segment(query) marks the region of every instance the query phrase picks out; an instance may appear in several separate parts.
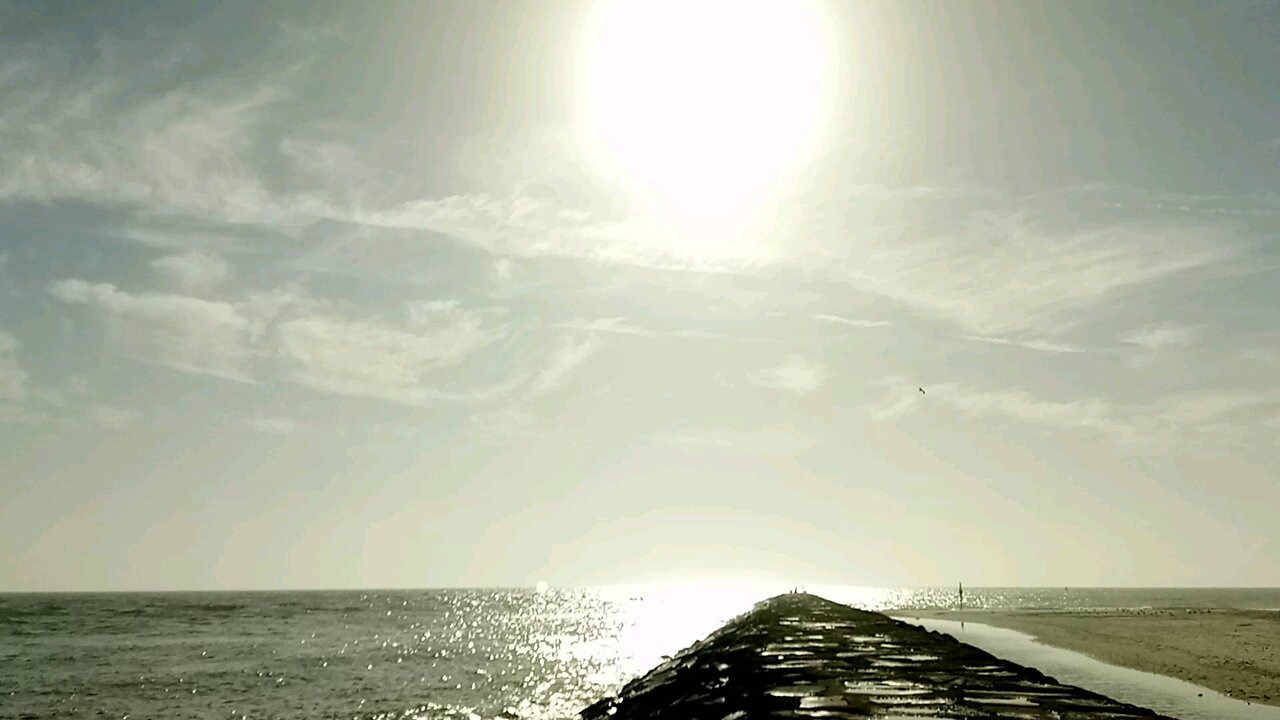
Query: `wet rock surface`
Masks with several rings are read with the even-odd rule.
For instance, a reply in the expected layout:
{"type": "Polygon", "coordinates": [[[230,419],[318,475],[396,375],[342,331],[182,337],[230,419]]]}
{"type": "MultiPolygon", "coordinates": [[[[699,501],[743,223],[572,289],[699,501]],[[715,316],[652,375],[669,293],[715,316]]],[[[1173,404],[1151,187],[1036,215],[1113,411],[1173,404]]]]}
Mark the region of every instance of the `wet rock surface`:
{"type": "Polygon", "coordinates": [[[770,717],[789,718],[1011,718],[1077,720],[1168,717],[1058,682],[1035,670],[1000,659],[948,636],[800,592],[769,599],[625,687],[616,696],[599,701],[582,711],[583,720],[646,718],[699,718],[717,720],[770,717]]]}

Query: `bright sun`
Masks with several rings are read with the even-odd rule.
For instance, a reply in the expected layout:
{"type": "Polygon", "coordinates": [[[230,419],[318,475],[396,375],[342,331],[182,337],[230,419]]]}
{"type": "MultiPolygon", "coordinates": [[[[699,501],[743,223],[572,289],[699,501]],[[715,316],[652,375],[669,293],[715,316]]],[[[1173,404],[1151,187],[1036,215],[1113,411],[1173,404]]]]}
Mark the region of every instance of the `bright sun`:
{"type": "Polygon", "coordinates": [[[634,192],[662,201],[679,213],[701,217],[736,214],[775,185],[784,172],[810,150],[822,120],[828,45],[822,16],[810,0],[616,0],[607,4],[592,24],[582,76],[585,118],[594,152],[608,171],[621,177],[634,192]]]}

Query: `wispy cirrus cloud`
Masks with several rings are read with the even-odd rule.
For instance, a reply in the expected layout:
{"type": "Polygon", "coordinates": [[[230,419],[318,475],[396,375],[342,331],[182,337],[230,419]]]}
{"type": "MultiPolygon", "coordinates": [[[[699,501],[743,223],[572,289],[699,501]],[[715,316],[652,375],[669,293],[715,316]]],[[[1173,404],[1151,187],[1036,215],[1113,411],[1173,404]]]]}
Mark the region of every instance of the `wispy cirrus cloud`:
{"type": "Polygon", "coordinates": [[[256,294],[239,301],[203,299],[184,295],[126,291],[109,284],[70,279],[51,283],[49,293],[61,302],[90,308],[107,328],[107,340],[117,352],[182,372],[214,376],[245,383],[263,383],[284,380],[327,394],[362,397],[412,405],[440,402],[487,402],[550,393],[600,346],[596,337],[528,341],[534,347],[545,343],[545,353],[532,353],[529,365],[509,367],[493,380],[460,379],[449,374],[510,337],[514,328],[501,311],[468,308],[454,299],[406,303],[405,318],[350,317],[315,299],[286,292],[256,294]]]}
{"type": "Polygon", "coordinates": [[[824,385],[828,377],[827,369],[820,363],[796,354],[792,354],[785,357],[776,365],[760,369],[749,376],[748,380],[757,386],[803,395],[810,394],[824,385]]]}
{"type": "Polygon", "coordinates": [[[505,394],[503,403],[490,409],[482,409],[472,414],[467,423],[484,437],[494,441],[505,442],[514,437],[532,438],[546,435],[546,431],[539,428],[539,414],[533,408],[538,401],[570,386],[574,376],[603,346],[597,335],[572,334],[563,338],[532,361],[537,368],[520,386],[505,394]]]}
{"type": "Polygon", "coordinates": [[[244,420],[246,427],[256,432],[271,435],[288,435],[293,434],[299,430],[299,424],[291,418],[277,417],[255,417],[244,420]]]}
{"type": "Polygon", "coordinates": [[[10,252],[0,252],[0,293],[10,297],[16,297],[18,294],[18,290],[14,281],[9,272],[9,264],[10,252]]]}
{"type": "Polygon", "coordinates": [[[1013,420],[1028,426],[1070,431],[1085,431],[1125,445],[1166,447],[1172,444],[1217,438],[1237,432],[1252,422],[1262,423],[1270,412],[1280,408],[1280,392],[1247,393],[1231,391],[1206,391],[1182,393],[1143,403],[1122,403],[1098,397],[1086,397],[1070,400],[1044,399],[1025,389],[984,389],[953,383],[930,385],[928,394],[923,396],[904,392],[905,378],[885,378],[880,384],[895,391],[870,409],[870,414],[877,419],[885,420],[909,416],[937,403],[975,418],[989,417],[1013,420]]]}
{"type": "Polygon", "coordinates": [[[1135,331],[1123,338],[1124,343],[1140,347],[1152,352],[1156,352],[1171,348],[1187,347],[1195,343],[1199,336],[1199,331],[1194,327],[1172,324],[1148,326],[1135,331]]]}
{"type": "Polygon", "coordinates": [[[1207,216],[1272,217],[1280,216],[1280,194],[1195,194],[1141,191],[1130,188],[1121,190],[1107,189],[1112,196],[1107,202],[1108,207],[1122,209],[1207,216]]]}
{"type": "MultiPolygon", "coordinates": [[[[310,66],[305,57],[280,57],[272,72],[251,74],[228,70],[172,87],[145,79],[167,76],[183,61],[181,50],[163,49],[147,56],[107,54],[92,67],[75,69],[55,50],[27,44],[0,54],[0,200],[77,201],[131,211],[139,218],[185,218],[218,224],[261,225],[290,232],[318,222],[336,221],[365,227],[432,231],[507,256],[559,256],[665,268],[715,270],[741,268],[761,263],[760,246],[749,241],[720,242],[628,217],[602,213],[546,196],[536,197],[523,192],[417,193],[412,189],[422,183],[399,168],[373,165],[340,135],[278,123],[276,115],[305,99],[294,96],[295,76],[310,66]]],[[[207,281],[209,268],[175,258],[157,266],[180,282],[207,281]]]]}
{"type": "Polygon", "coordinates": [[[162,256],[152,261],[151,266],[172,286],[182,292],[199,295],[215,289],[227,282],[234,275],[231,266],[219,255],[205,251],[193,250],[185,253],[162,256]]]}
{"type": "Polygon", "coordinates": [[[28,392],[28,374],[19,361],[17,354],[19,344],[16,338],[7,332],[0,331],[0,402],[16,403],[26,399],[28,392]]]}
{"type": "Polygon", "coordinates": [[[505,325],[488,324],[474,313],[459,312],[444,320],[410,328],[403,328],[377,321],[358,321],[323,315],[310,315],[285,321],[279,325],[278,340],[282,359],[291,378],[301,385],[332,394],[361,396],[412,404],[441,400],[482,399],[503,393],[503,385],[460,391],[442,390],[431,385],[428,380],[438,371],[456,366],[483,348],[503,338],[509,330],[505,325]]]}
{"type": "Polygon", "coordinates": [[[967,335],[965,339],[992,344],[1022,348],[1049,353],[1075,353],[1084,352],[1087,348],[1077,345],[1036,338],[1025,339],[1015,338],[967,335]]]}
{"type": "Polygon", "coordinates": [[[46,413],[31,409],[29,402],[33,397],[38,397],[42,394],[40,390],[32,387],[29,374],[17,355],[22,344],[14,336],[0,329],[0,423],[35,425],[41,424],[48,419],[46,413]]]}
{"type": "Polygon", "coordinates": [[[567,338],[548,353],[529,387],[528,394],[533,397],[544,395],[560,387],[575,369],[584,363],[601,348],[601,344],[598,338],[589,336],[584,338],[567,338]]]}
{"type": "Polygon", "coordinates": [[[811,315],[812,319],[822,322],[865,329],[885,327],[891,324],[889,320],[869,320],[865,319],[849,318],[837,315],[821,313],[811,315]]]}
{"type": "MultiPolygon", "coordinates": [[[[142,218],[192,218],[211,223],[261,225],[289,232],[328,220],[371,228],[421,230],[442,234],[504,256],[567,257],[672,269],[733,270],[757,266],[767,260],[760,244],[744,237],[723,241],[615,213],[607,214],[557,199],[520,193],[484,192],[416,195],[411,189],[389,194],[387,188],[419,184],[400,169],[371,165],[340,137],[308,138],[274,122],[274,112],[300,100],[291,95],[290,73],[307,64],[298,59],[259,79],[227,75],[159,90],[138,81],[150,71],[163,75],[174,58],[135,58],[130,66],[106,63],[80,74],[53,72],[61,64],[47,51],[25,48],[22,53],[0,54],[0,200],[76,201],[129,210],[142,218]],[[262,148],[274,148],[283,161],[267,165],[262,148]]],[[[196,269],[175,259],[159,267],[190,282],[196,269]]]]}
{"type": "MultiPolygon", "coordinates": [[[[157,213],[206,216],[234,222],[285,219],[278,202],[249,163],[258,121],[266,107],[280,97],[279,91],[265,84],[253,89],[240,84],[212,83],[203,87],[174,89],[138,100],[128,72],[107,70],[56,78],[12,70],[12,59],[0,90],[0,98],[21,98],[21,102],[4,102],[0,116],[0,198],[42,201],[81,200],[110,205],[125,205],[157,213]]],[[[29,68],[54,66],[58,63],[27,62],[29,68]]]]}
{"type": "Polygon", "coordinates": [[[1216,229],[1120,223],[1093,230],[1073,232],[1054,230],[1016,213],[975,218],[951,235],[924,237],[879,248],[858,258],[850,280],[866,289],[932,310],[951,318],[981,337],[1056,329],[1063,321],[1122,292],[1225,261],[1237,252],[1228,235],[1216,229]]]}
{"type": "Polygon", "coordinates": [[[87,409],[86,416],[94,423],[104,428],[115,430],[120,430],[128,427],[141,420],[142,414],[135,410],[108,405],[94,405],[87,409]]]}
{"type": "Polygon", "coordinates": [[[183,371],[211,375],[241,382],[253,382],[253,364],[258,354],[254,346],[260,327],[245,313],[243,308],[231,303],[173,294],[128,292],[106,283],[91,283],[75,278],[52,283],[48,289],[52,296],[66,304],[86,306],[98,312],[105,323],[110,341],[120,351],[137,358],[183,371]]]}
{"type": "Polygon", "coordinates": [[[821,443],[821,439],[786,424],[773,424],[746,429],[721,426],[705,427],[684,427],[660,434],[660,438],[683,445],[710,445],[742,452],[784,456],[794,456],[814,448],[821,443]]]}
{"type": "Polygon", "coordinates": [[[574,330],[652,338],[664,337],[714,340],[719,339],[730,339],[726,334],[687,329],[671,330],[662,330],[644,327],[625,317],[616,316],[590,319],[577,318],[557,323],[557,327],[574,330]]]}
{"type": "Polygon", "coordinates": [[[817,187],[788,206],[780,215],[789,219],[775,230],[791,254],[783,257],[820,276],[841,278],[859,290],[887,297],[956,324],[967,334],[981,337],[1036,338],[1058,345],[1061,332],[1138,288],[1150,290],[1176,279],[1210,278],[1258,252],[1257,233],[1233,220],[1210,216],[1195,219],[1163,217],[1111,209],[1104,200],[1115,192],[1108,187],[1058,188],[1021,196],[958,185],[946,193],[896,193],[887,188],[874,196],[817,187]]]}
{"type": "Polygon", "coordinates": [[[707,229],[686,232],[677,227],[657,226],[636,218],[601,217],[594,211],[564,205],[548,199],[525,196],[506,197],[480,193],[471,193],[408,202],[385,210],[337,210],[334,219],[375,227],[428,230],[471,243],[503,256],[562,256],[664,269],[713,271],[741,271],[759,267],[771,261],[771,254],[765,245],[750,238],[717,238],[706,235],[707,229]]]}

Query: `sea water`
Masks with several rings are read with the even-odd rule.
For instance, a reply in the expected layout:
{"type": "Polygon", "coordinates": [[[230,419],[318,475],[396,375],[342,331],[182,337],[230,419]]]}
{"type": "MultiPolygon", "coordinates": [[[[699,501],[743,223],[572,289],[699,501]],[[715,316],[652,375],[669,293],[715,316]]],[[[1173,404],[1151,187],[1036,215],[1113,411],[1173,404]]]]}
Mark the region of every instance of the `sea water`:
{"type": "MultiPolygon", "coordinates": [[[[777,589],[684,586],[680,588],[610,588],[559,590],[400,590],[394,591],[54,594],[0,594],[0,719],[89,718],[270,718],[384,720],[395,718],[565,718],[695,641],[777,589]]],[[[965,590],[967,606],[995,608],[1094,608],[1199,607],[1280,608],[1280,590],[998,589],[965,590]]],[[[957,601],[954,588],[892,589],[825,586],[807,588],[832,599],[875,610],[950,607],[957,601]]]]}

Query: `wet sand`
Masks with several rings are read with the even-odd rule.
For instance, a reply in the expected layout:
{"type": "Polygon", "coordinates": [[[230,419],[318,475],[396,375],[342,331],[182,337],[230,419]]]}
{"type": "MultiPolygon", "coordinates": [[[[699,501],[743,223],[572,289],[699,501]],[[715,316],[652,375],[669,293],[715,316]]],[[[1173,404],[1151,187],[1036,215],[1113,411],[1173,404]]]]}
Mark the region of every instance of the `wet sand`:
{"type": "Polygon", "coordinates": [[[890,613],[900,617],[926,617],[977,622],[1022,632],[1050,645],[1079,652],[1111,664],[1173,677],[1213,689],[1237,699],[1280,706],[1280,612],[1225,609],[1166,610],[1063,611],[915,611],[890,613]]]}

